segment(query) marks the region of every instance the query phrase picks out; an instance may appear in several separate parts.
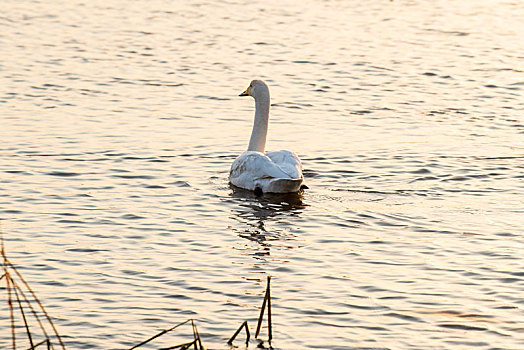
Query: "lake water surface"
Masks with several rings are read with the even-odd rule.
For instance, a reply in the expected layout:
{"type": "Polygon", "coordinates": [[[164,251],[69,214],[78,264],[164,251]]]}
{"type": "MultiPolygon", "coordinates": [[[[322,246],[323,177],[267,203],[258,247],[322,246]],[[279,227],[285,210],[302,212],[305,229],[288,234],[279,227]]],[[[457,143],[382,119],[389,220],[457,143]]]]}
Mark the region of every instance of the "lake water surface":
{"type": "MultiPolygon", "coordinates": [[[[315,0],[243,1],[55,1],[1,1],[0,21],[0,218],[8,255],[40,297],[70,349],[125,349],[187,318],[195,318],[207,348],[228,349],[227,340],[245,319],[254,330],[268,275],[272,277],[274,349],[524,349],[524,3],[517,1],[472,0],[458,1],[325,1],[315,0]],[[254,110],[253,99],[237,97],[255,77],[266,80],[273,96],[267,150],[292,149],[302,158],[308,190],[298,196],[255,196],[227,185],[230,162],[247,147],[254,110]]],[[[11,345],[4,291],[0,291],[0,348],[11,345]]],[[[176,334],[154,344],[176,345],[176,334]]]]}

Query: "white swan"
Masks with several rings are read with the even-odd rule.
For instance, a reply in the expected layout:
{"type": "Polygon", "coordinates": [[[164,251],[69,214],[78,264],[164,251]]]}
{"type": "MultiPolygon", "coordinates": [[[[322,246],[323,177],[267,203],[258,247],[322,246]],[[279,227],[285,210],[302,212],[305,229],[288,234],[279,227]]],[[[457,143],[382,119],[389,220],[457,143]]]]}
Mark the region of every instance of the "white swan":
{"type": "Polygon", "coordinates": [[[302,167],[301,163],[297,155],[293,152],[285,150],[273,152],[264,153],[268,127],[270,102],[270,96],[268,87],[262,80],[253,80],[249,86],[240,96],[252,96],[255,100],[256,107],[254,124],[248,148],[248,150],[235,159],[231,167],[229,179],[232,185],[253,191],[257,194],[269,192],[270,193],[287,193],[300,191],[303,182],[302,167]]]}

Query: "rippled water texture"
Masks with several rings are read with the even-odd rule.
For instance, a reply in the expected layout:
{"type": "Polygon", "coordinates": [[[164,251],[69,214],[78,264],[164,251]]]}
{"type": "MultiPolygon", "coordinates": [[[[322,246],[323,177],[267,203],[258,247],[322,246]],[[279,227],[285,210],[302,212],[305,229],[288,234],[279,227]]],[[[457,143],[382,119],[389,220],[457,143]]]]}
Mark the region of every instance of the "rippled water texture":
{"type": "MultiPolygon", "coordinates": [[[[520,1],[379,1],[120,1],[84,1],[3,1],[0,16],[0,69],[0,214],[9,256],[46,305],[69,349],[124,349],[187,318],[195,318],[207,348],[227,349],[226,340],[245,319],[255,327],[267,275],[272,276],[274,349],[337,349],[360,348],[415,349],[524,349],[524,253],[524,122],[524,4],[520,1]],[[268,150],[292,149],[302,157],[308,188],[301,196],[256,197],[229,187],[227,177],[232,159],[246,148],[251,130],[254,102],[238,96],[254,77],[266,80],[271,88],[272,106],[268,150]]],[[[10,344],[5,291],[1,293],[0,348],[10,344]]]]}

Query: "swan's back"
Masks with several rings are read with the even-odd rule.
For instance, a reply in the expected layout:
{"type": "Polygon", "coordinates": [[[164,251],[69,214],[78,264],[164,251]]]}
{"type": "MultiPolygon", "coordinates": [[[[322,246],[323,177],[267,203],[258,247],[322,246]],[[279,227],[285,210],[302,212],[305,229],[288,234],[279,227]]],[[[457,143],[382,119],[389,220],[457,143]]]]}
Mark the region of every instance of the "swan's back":
{"type": "Polygon", "coordinates": [[[303,180],[300,163],[294,154],[288,151],[271,152],[266,155],[260,152],[252,151],[247,151],[242,154],[233,162],[230,173],[230,181],[233,185],[253,191],[258,190],[264,192],[279,193],[298,192],[303,180]]]}

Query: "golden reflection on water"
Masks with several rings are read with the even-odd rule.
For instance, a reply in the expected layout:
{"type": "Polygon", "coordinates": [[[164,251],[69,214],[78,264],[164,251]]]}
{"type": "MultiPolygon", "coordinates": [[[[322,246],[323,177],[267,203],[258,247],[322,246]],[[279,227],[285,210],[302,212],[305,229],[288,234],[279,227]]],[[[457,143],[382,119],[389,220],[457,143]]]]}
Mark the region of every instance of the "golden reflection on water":
{"type": "MultiPolygon", "coordinates": [[[[230,2],[98,1],[83,2],[46,1],[4,2],[0,16],[1,61],[0,121],[0,215],[10,257],[34,287],[73,349],[126,348],[176,321],[196,317],[208,347],[225,348],[225,341],[242,321],[255,322],[266,275],[273,276],[275,349],[332,348],[521,348],[522,276],[522,167],[524,144],[522,137],[522,3],[485,0],[435,3],[395,1],[302,1],[230,2]],[[228,186],[227,176],[232,159],[246,148],[253,120],[253,102],[236,96],[254,77],[268,81],[272,98],[268,150],[292,149],[303,159],[308,190],[295,196],[257,196],[228,186]]],[[[10,341],[0,335],[0,348],[10,341]]]]}

